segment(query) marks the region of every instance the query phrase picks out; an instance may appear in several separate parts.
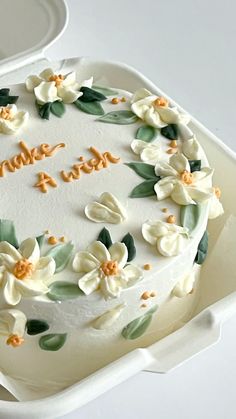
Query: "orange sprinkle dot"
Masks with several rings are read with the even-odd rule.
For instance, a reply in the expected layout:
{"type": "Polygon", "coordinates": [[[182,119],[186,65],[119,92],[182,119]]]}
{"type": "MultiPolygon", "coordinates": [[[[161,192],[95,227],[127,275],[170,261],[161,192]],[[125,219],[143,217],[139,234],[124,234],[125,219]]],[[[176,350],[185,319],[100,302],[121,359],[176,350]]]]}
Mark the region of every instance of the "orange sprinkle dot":
{"type": "Polygon", "coordinates": [[[152,291],[150,294],[150,298],[151,296],[152,298],[157,296],[157,292],[156,291],[152,291]]]}
{"type": "Polygon", "coordinates": [[[141,296],[141,299],[146,300],[150,298],[150,292],[149,291],[145,291],[141,296]]]}
{"type": "Polygon", "coordinates": [[[167,213],[168,212],[168,208],[162,208],[162,212],[165,213],[167,213]]]}
{"type": "Polygon", "coordinates": [[[144,308],[148,307],[147,306],[147,304],[143,304],[139,307],[144,308]]]}
{"type": "Polygon", "coordinates": [[[58,239],[54,236],[50,236],[48,239],[48,243],[51,245],[55,245],[58,241],[58,239]]]}
{"type": "Polygon", "coordinates": [[[64,236],[63,236],[59,238],[60,243],[61,242],[65,242],[66,241],[66,237],[64,236]]]}
{"type": "Polygon", "coordinates": [[[121,102],[126,102],[126,98],[124,97],[122,97],[121,100],[121,102]]]}
{"type": "Polygon", "coordinates": [[[120,99],[116,97],[114,97],[113,99],[112,97],[111,103],[114,104],[118,104],[120,101],[120,99]]]}
{"type": "Polygon", "coordinates": [[[167,150],[167,154],[175,154],[177,150],[175,148],[171,148],[167,150]]]}
{"type": "Polygon", "coordinates": [[[176,217],[173,215],[169,215],[167,218],[167,223],[173,224],[176,223],[176,217]]]}
{"type": "Polygon", "coordinates": [[[219,187],[215,187],[213,188],[214,192],[214,193],[219,200],[221,196],[221,191],[219,187]]]}
{"type": "Polygon", "coordinates": [[[170,147],[175,148],[177,147],[177,141],[176,140],[172,140],[170,143],[170,147]]]}
{"type": "Polygon", "coordinates": [[[13,334],[9,336],[6,342],[7,345],[11,345],[13,347],[17,347],[23,344],[24,343],[24,339],[21,337],[17,335],[13,334]]]}
{"type": "Polygon", "coordinates": [[[85,160],[84,156],[80,156],[79,159],[79,161],[84,161],[85,160]]]}
{"type": "Polygon", "coordinates": [[[151,264],[147,263],[148,264],[144,264],[143,269],[148,271],[149,270],[153,269],[152,268],[151,264]]]}

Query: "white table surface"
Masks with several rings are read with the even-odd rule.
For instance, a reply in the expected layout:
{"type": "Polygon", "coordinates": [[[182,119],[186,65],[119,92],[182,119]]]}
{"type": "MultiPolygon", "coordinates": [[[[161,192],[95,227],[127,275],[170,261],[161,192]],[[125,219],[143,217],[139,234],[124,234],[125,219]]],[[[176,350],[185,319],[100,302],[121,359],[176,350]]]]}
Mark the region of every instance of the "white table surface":
{"type": "MultiPolygon", "coordinates": [[[[236,27],[235,23],[236,5],[235,0],[119,0],[115,1],[107,0],[68,0],[70,19],[68,27],[60,40],[48,50],[47,55],[52,60],[75,56],[91,56],[125,62],[140,70],[187,110],[195,116],[227,144],[236,151],[235,123],[236,63],[235,41],[236,37],[236,27]]],[[[64,419],[153,419],[236,419],[235,394],[236,370],[236,316],[224,325],[222,341],[167,375],[161,375],[142,372],[80,409],[64,417],[64,419]]]]}

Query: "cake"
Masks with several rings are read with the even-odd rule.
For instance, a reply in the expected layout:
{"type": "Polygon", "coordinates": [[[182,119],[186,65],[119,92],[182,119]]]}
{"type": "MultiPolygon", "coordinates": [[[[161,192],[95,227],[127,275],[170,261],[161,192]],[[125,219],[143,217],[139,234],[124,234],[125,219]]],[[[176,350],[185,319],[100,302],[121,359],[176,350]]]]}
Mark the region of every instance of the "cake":
{"type": "Polygon", "coordinates": [[[0,233],[0,370],[5,374],[18,380],[35,389],[48,389],[49,395],[76,382],[135,348],[149,345],[180,327],[191,317],[198,300],[200,267],[206,258],[208,237],[206,231],[208,218],[215,218],[224,211],[220,202],[220,190],[212,184],[213,171],[209,166],[205,153],[194,133],[188,126],[190,119],[164,98],[154,95],[142,87],[135,93],[96,85],[91,77],[79,84],[75,70],[68,74],[54,74],[51,69],[46,69],[38,76],[29,76],[24,84],[3,87],[0,91],[0,192],[1,196],[0,233]]]}

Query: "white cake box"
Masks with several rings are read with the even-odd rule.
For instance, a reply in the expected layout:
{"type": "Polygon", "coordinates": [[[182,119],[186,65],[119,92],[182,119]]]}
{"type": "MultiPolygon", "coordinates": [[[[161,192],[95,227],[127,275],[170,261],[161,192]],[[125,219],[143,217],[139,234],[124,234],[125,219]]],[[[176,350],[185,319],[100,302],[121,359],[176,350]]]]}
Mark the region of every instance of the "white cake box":
{"type": "MultiPolygon", "coordinates": [[[[17,401],[2,387],[5,387],[20,400],[28,398],[19,396],[25,390],[12,387],[10,382],[4,381],[4,376],[0,373],[0,418],[54,418],[67,413],[83,405],[141,370],[156,372],[167,372],[216,342],[220,338],[222,322],[229,316],[236,312],[236,282],[234,278],[235,263],[234,258],[234,237],[236,233],[236,211],[234,199],[230,192],[234,187],[233,183],[236,165],[236,155],[196,120],[192,118],[191,127],[204,147],[211,164],[216,170],[215,180],[224,191],[223,202],[225,213],[220,219],[209,224],[210,240],[210,252],[202,270],[201,281],[201,297],[193,319],[183,327],[158,342],[143,348],[138,348],[65,390],[53,396],[30,401],[17,401]],[[222,177],[222,167],[226,168],[222,177]],[[222,251],[224,258],[218,257],[222,251]]],[[[8,31],[7,51],[0,50],[0,86],[23,81],[28,74],[35,73],[49,65],[44,56],[45,49],[60,36],[66,27],[68,16],[67,7],[63,0],[34,0],[29,1],[19,0],[14,3],[14,13],[12,3],[2,0],[2,7],[6,12],[0,30],[4,34],[7,30],[4,25],[11,16],[18,16],[15,23],[18,27],[12,35],[8,31]],[[32,16],[31,28],[27,20],[32,16]],[[22,12],[27,5],[27,16],[22,12]],[[14,37],[18,30],[21,36],[14,37]]],[[[92,74],[97,83],[126,90],[134,91],[141,87],[145,87],[154,93],[169,97],[150,81],[137,71],[123,64],[112,62],[99,61],[86,58],[76,58],[49,64],[57,71],[65,72],[72,68],[78,70],[82,80],[92,74]]]]}

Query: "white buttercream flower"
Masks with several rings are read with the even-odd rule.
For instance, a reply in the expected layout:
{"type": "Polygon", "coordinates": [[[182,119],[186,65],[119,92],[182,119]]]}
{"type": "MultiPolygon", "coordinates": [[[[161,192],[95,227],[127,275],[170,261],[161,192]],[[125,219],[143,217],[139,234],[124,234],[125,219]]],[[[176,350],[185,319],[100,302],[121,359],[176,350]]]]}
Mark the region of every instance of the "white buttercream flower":
{"type": "Polygon", "coordinates": [[[17,347],[21,345],[24,341],[23,336],[24,336],[27,319],[24,313],[18,310],[12,309],[6,309],[4,310],[0,310],[0,335],[4,336],[8,336],[6,343],[13,346],[13,347],[17,347]]]}
{"type": "Polygon", "coordinates": [[[47,281],[54,273],[56,267],[54,259],[48,256],[40,258],[40,250],[36,239],[30,238],[22,242],[22,243],[17,251],[10,243],[4,241],[0,243],[0,263],[1,269],[0,290],[2,289],[3,296],[7,304],[12,305],[17,305],[20,301],[22,297],[28,298],[45,294],[48,292],[47,281]]]}
{"type": "Polygon", "coordinates": [[[154,187],[158,200],[162,200],[171,197],[178,205],[184,205],[200,203],[212,197],[213,193],[213,189],[211,186],[211,179],[213,174],[213,170],[207,167],[202,168],[200,171],[190,172],[190,166],[187,158],[182,154],[175,154],[170,158],[169,163],[165,162],[157,163],[155,167],[155,173],[162,178],[154,187]]]}
{"type": "Polygon", "coordinates": [[[100,289],[103,294],[105,299],[118,297],[122,289],[129,287],[133,285],[142,278],[142,270],[136,266],[131,264],[127,264],[128,254],[127,248],[124,243],[119,242],[112,244],[108,251],[104,244],[99,241],[94,241],[87,249],[87,251],[78,252],[75,256],[73,262],[73,269],[77,272],[83,272],[86,274],[80,278],[78,282],[80,288],[87,296],[96,290],[100,289]]]}
{"type": "Polygon", "coordinates": [[[100,197],[99,200],[88,204],[85,208],[85,214],[90,220],[98,223],[103,222],[115,224],[118,224],[122,222],[127,218],[127,214],[125,209],[116,197],[112,194],[108,192],[104,192],[100,197]]]}
{"type": "Polygon", "coordinates": [[[163,153],[161,147],[159,143],[155,144],[146,142],[141,140],[133,140],[131,144],[131,148],[135,154],[139,155],[141,160],[148,163],[152,164],[156,164],[160,159],[163,153]]]}
{"type": "Polygon", "coordinates": [[[4,107],[0,107],[0,132],[4,134],[13,134],[19,130],[28,120],[29,116],[28,112],[23,111],[19,111],[18,112],[16,104],[11,104],[13,105],[8,105],[4,107]]]}
{"type": "Polygon", "coordinates": [[[168,101],[164,98],[154,95],[146,89],[142,88],[135,92],[131,100],[131,109],[139,118],[143,120],[149,125],[157,128],[161,128],[166,126],[169,124],[175,124],[182,123],[187,124],[190,120],[188,116],[180,113],[176,107],[170,107],[168,101]]]}
{"type": "Polygon", "coordinates": [[[171,256],[175,256],[182,253],[188,242],[188,230],[180,226],[173,224],[166,223],[159,220],[155,221],[149,220],[142,225],[142,234],[145,240],[152,245],[156,246],[157,250],[164,256],[170,257],[171,256]]]}
{"type": "Polygon", "coordinates": [[[223,214],[224,212],[224,210],[221,202],[220,201],[221,192],[219,188],[213,188],[214,192],[213,195],[210,200],[210,205],[208,218],[210,219],[214,219],[223,214]]]}
{"type": "Polygon", "coordinates": [[[76,82],[76,72],[71,72],[65,75],[55,74],[52,69],[48,68],[39,74],[39,76],[33,75],[29,76],[26,81],[26,87],[28,91],[32,92],[34,91],[37,101],[40,104],[57,101],[62,101],[65,103],[72,103],[76,101],[83,93],[78,90],[82,87],[92,87],[93,79],[92,77],[80,84],[76,82]]]}

